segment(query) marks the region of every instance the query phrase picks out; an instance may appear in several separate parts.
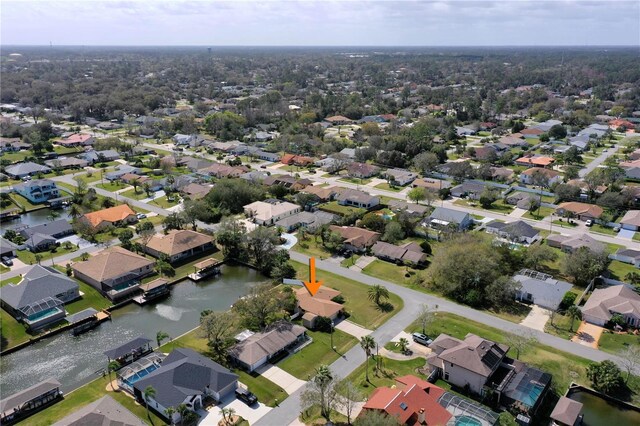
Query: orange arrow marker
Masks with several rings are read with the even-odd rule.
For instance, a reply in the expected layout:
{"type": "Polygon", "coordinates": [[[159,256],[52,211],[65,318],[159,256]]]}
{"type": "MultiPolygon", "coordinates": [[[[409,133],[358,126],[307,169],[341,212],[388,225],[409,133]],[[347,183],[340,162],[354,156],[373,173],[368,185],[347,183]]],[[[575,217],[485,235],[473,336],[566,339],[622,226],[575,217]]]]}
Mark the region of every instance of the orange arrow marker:
{"type": "Polygon", "coordinates": [[[322,285],[322,281],[316,281],[315,258],[311,257],[309,261],[309,281],[304,283],[305,287],[309,292],[311,296],[314,296],[322,285]]]}

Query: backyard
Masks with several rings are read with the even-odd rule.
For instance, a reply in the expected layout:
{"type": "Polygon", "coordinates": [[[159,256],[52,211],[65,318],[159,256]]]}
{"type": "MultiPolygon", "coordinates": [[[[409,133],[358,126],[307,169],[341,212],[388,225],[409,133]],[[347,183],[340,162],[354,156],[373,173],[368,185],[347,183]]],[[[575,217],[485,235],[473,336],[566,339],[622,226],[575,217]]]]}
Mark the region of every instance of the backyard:
{"type": "Polygon", "coordinates": [[[417,369],[424,367],[426,363],[424,358],[420,357],[412,360],[404,361],[393,360],[380,356],[381,368],[380,372],[375,370],[376,359],[373,355],[369,361],[369,382],[366,381],[366,376],[365,372],[366,366],[366,362],[355,369],[347,378],[351,382],[356,385],[363,395],[369,397],[376,388],[384,386],[390,387],[396,385],[395,378],[407,375],[414,375],[426,380],[426,376],[417,372],[417,369]]]}
{"type": "Polygon", "coordinates": [[[337,201],[332,201],[327,203],[322,204],[318,207],[322,210],[344,216],[353,214],[357,214],[361,215],[367,212],[362,208],[339,205],[337,201]]]}

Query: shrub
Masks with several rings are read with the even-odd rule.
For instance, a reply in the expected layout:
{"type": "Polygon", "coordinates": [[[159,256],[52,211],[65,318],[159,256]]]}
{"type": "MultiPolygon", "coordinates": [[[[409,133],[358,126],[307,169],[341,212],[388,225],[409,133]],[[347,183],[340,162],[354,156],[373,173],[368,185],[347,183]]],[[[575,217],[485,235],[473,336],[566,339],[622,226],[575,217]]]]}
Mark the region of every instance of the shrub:
{"type": "Polygon", "coordinates": [[[345,300],[343,296],[342,295],[338,295],[331,299],[332,301],[340,304],[344,304],[345,302],[345,300]]]}
{"type": "Polygon", "coordinates": [[[566,292],[564,296],[563,297],[560,307],[562,310],[566,310],[569,306],[573,305],[577,297],[576,293],[570,292],[566,292]]]}

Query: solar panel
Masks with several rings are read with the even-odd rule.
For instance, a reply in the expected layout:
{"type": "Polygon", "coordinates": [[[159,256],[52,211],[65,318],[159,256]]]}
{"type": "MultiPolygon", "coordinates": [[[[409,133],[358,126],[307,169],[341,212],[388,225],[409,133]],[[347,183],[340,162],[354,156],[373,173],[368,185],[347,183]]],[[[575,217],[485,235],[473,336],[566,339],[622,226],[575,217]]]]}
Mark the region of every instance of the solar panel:
{"type": "Polygon", "coordinates": [[[406,404],[407,403],[402,402],[400,405],[400,408],[404,411],[406,411],[408,407],[406,404]]]}

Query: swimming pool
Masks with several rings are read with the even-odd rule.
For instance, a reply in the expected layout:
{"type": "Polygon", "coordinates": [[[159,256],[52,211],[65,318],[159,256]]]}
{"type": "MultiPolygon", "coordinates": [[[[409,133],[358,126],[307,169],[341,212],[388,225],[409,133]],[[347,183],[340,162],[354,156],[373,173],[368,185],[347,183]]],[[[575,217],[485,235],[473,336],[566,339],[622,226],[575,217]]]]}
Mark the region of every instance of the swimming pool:
{"type": "Polygon", "coordinates": [[[39,312],[32,315],[27,318],[31,322],[35,322],[40,320],[46,317],[54,315],[59,313],[63,311],[59,308],[55,307],[54,308],[50,308],[39,312]]]}
{"type": "Polygon", "coordinates": [[[159,366],[155,364],[151,364],[151,365],[143,369],[138,371],[131,375],[123,379],[124,382],[131,386],[139,380],[157,369],[159,366]]]}
{"type": "Polygon", "coordinates": [[[481,422],[471,417],[463,415],[464,416],[459,416],[455,417],[455,425],[458,426],[481,426],[482,424],[481,422]]]}

